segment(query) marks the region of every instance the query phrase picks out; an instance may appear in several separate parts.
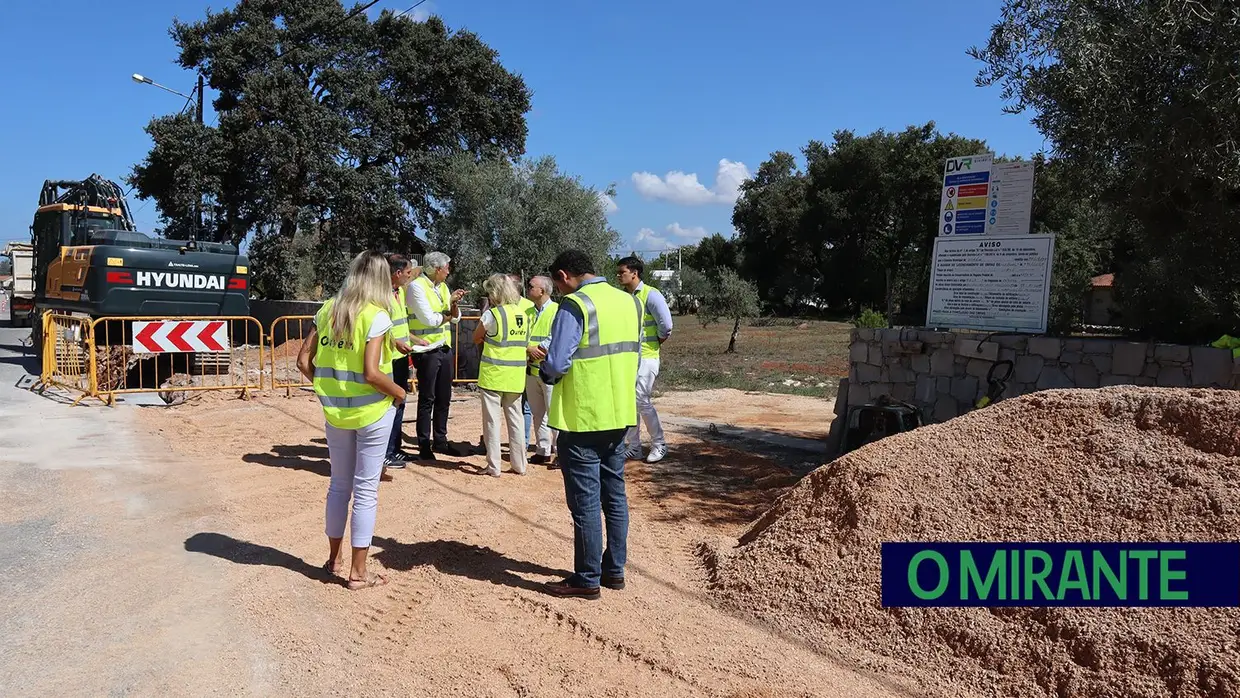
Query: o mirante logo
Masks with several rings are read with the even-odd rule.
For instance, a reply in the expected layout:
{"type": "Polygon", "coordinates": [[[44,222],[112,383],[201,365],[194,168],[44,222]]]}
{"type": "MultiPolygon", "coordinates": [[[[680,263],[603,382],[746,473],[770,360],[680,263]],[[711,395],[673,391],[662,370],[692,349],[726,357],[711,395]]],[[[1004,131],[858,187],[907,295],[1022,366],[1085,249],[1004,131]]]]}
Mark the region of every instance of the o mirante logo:
{"type": "Polygon", "coordinates": [[[1007,606],[1159,606],[1240,607],[1240,543],[987,543],[883,543],[882,548],[882,602],[884,607],[1007,606]]]}

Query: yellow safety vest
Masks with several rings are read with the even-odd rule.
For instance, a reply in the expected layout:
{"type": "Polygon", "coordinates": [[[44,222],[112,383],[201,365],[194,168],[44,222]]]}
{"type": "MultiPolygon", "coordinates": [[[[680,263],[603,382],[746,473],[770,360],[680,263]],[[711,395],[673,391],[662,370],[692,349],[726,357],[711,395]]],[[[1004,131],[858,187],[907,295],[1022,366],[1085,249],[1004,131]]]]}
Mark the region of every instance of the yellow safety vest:
{"type": "MultiPolygon", "coordinates": [[[[337,428],[356,430],[372,424],[381,418],[393,402],[391,397],[381,392],[365,380],[365,348],[370,327],[374,319],[383,309],[373,304],[368,304],[355,321],[352,336],[348,338],[333,339],[330,315],[334,299],[328,299],[316,316],[316,329],[318,344],[314,359],[314,378],[312,383],[323,409],[326,421],[337,428]]],[[[385,337],[379,364],[390,371],[391,358],[390,341],[385,337]]]]}
{"type": "MultiPolygon", "coordinates": [[[[391,310],[392,327],[388,332],[394,348],[396,340],[408,344],[410,340],[408,321],[408,313],[405,287],[396,290],[394,301],[391,310]]],[[[392,363],[403,360],[408,362],[408,357],[400,355],[398,351],[392,351],[392,363]]]]}
{"type": "MultiPolygon", "coordinates": [[[[451,295],[446,284],[442,283],[435,285],[424,275],[418,277],[414,282],[422,287],[433,312],[446,315],[449,311],[451,306],[451,295]]],[[[423,324],[414,313],[408,317],[408,323],[410,334],[417,336],[433,344],[441,339],[444,341],[444,346],[451,346],[452,340],[450,326],[445,324],[434,327],[423,324]]]]}
{"type": "Polygon", "coordinates": [[[515,304],[491,307],[488,311],[495,317],[497,333],[495,337],[485,336],[480,362],[478,384],[480,388],[498,392],[523,393],[525,388],[524,368],[527,364],[526,355],[530,325],[528,316],[515,304]]]}
{"type": "Polygon", "coordinates": [[[643,282],[635,293],[641,304],[642,311],[644,316],[641,354],[642,358],[660,358],[660,344],[658,340],[658,326],[654,315],[648,309],[647,303],[652,288],[643,282]]]}
{"type": "Polygon", "coordinates": [[[393,340],[408,343],[410,337],[409,330],[409,315],[407,303],[406,290],[403,286],[396,290],[391,316],[393,323],[390,333],[393,340]]]}
{"type": "Polygon", "coordinates": [[[603,282],[585,284],[564,298],[563,304],[571,303],[579,309],[584,320],[583,332],[568,372],[553,388],[549,417],[549,425],[558,431],[587,432],[624,429],[637,424],[636,384],[640,350],[642,308],[636,296],[603,282]]]}
{"type": "Polygon", "coordinates": [[[1228,349],[1232,349],[1233,358],[1240,358],[1240,338],[1236,338],[1224,333],[1219,339],[1212,342],[1209,346],[1216,348],[1228,349]]]}
{"type": "MultiPolygon", "coordinates": [[[[535,347],[550,339],[551,329],[555,315],[559,306],[555,301],[548,300],[539,315],[536,305],[534,311],[536,315],[529,336],[529,347],[535,347]]],[[[536,376],[542,361],[529,359],[529,374],[536,376]]]]}
{"type": "Polygon", "coordinates": [[[529,318],[532,325],[537,315],[537,308],[534,302],[523,296],[517,301],[518,310],[526,314],[529,318]]]}

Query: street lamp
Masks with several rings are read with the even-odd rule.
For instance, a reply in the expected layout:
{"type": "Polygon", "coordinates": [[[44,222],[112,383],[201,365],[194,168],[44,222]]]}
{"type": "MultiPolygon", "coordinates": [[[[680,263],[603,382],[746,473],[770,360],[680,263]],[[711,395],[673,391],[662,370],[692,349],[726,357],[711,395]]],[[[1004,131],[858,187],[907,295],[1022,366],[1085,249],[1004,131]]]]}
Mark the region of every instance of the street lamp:
{"type": "MultiPolygon", "coordinates": [[[[178,91],[155,82],[150,78],[134,72],[131,77],[133,81],[142,84],[148,84],[185,98],[189,102],[193,102],[195,93],[197,98],[195,113],[196,122],[201,125],[204,123],[203,97],[204,93],[204,79],[202,74],[198,73],[197,87],[191,95],[186,95],[178,91]]],[[[202,224],[201,217],[201,207],[202,195],[201,190],[195,202],[191,228],[190,238],[188,246],[190,250],[198,248],[196,239],[202,224]]]]}

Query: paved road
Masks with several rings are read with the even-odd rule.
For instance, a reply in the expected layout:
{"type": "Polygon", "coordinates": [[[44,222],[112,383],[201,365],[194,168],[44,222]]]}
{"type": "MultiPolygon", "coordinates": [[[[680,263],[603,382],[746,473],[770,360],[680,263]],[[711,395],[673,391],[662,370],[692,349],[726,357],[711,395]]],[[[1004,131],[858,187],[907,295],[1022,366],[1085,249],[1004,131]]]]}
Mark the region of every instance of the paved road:
{"type": "Polygon", "coordinates": [[[214,519],[213,493],[193,466],[167,460],[166,449],[134,434],[131,424],[137,406],[105,407],[93,400],[73,408],[54,396],[41,396],[15,386],[36,372],[35,361],[20,341],[30,330],[0,327],[0,584],[5,590],[0,596],[0,695],[204,695],[222,687],[220,669],[227,664],[235,682],[239,668],[250,690],[264,693],[264,649],[249,640],[228,601],[230,588],[217,569],[184,551],[183,541],[204,522],[214,519]]]}

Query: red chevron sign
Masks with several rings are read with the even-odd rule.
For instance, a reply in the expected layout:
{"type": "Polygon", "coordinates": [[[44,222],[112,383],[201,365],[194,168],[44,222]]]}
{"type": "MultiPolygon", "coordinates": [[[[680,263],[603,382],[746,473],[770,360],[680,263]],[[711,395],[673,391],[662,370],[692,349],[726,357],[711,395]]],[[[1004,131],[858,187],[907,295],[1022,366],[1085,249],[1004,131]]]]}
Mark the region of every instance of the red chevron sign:
{"type": "Polygon", "coordinates": [[[132,350],[137,353],[194,352],[225,352],[230,348],[226,321],[150,321],[146,322],[134,321],[133,326],[133,341],[132,350]]]}

